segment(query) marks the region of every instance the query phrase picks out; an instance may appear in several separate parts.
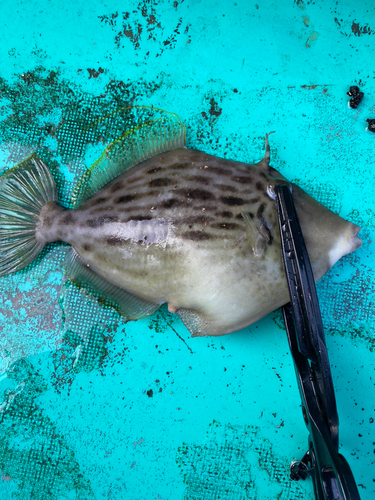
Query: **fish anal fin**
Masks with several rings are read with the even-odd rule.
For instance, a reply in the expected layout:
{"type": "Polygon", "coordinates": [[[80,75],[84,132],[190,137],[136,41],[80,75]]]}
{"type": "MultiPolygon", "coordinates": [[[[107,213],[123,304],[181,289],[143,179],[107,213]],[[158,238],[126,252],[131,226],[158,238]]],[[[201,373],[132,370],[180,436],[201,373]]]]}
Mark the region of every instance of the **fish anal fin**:
{"type": "Polygon", "coordinates": [[[246,212],[240,212],[244,220],[248,239],[253,250],[254,255],[257,257],[263,256],[266,248],[271,242],[271,237],[270,232],[262,216],[258,215],[256,216],[252,216],[246,212]]]}
{"type": "Polygon", "coordinates": [[[135,320],[147,317],[157,310],[160,305],[149,302],[134,295],[114,285],[100,276],[86,264],[83,261],[74,248],[72,248],[68,251],[65,263],[65,270],[70,281],[84,293],[94,298],[101,304],[112,307],[120,314],[124,316],[129,320],[135,320]]]}

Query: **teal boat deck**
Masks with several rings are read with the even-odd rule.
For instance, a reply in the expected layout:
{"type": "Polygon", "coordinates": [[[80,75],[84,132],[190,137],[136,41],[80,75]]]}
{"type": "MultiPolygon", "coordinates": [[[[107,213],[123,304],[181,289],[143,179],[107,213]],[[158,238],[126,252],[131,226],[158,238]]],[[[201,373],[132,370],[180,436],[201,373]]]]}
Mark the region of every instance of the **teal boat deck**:
{"type": "MultiPolygon", "coordinates": [[[[372,500],[375,495],[375,387],[374,383],[375,263],[374,134],[366,130],[367,118],[375,118],[375,16],[372,2],[288,0],[253,3],[243,0],[229,2],[180,0],[79,1],[4,0],[0,7],[0,172],[7,169],[35,151],[45,160],[57,181],[60,200],[67,208],[77,180],[101,154],[104,145],[90,126],[102,118],[105,130],[121,126],[121,114],[112,112],[130,105],[150,105],[177,113],[186,124],[188,146],[223,157],[252,162],[263,156],[265,134],[271,131],[272,165],[331,209],[361,226],[362,247],[336,264],[317,285],[337,398],[340,421],[340,449],[352,467],[362,500],[372,500]],[[347,90],[356,83],[366,95],[357,110],[349,109],[347,90]]],[[[46,247],[39,259],[24,270],[0,279],[0,498],[6,500],[248,500],[313,500],[312,481],[294,483],[289,480],[289,463],[306,452],[307,438],[291,357],[280,311],[237,333],[221,337],[191,338],[183,324],[164,307],[147,319],[126,323],[115,311],[100,306],[65,280],[63,264],[68,245],[55,243],[46,247]]]]}

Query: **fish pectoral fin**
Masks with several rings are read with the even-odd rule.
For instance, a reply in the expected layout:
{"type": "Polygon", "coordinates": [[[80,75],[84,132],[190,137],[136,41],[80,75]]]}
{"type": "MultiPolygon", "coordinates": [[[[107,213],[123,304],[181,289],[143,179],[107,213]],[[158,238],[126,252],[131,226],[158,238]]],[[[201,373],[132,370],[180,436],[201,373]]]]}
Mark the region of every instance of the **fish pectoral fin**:
{"type": "Polygon", "coordinates": [[[147,317],[157,310],[160,305],[148,302],[114,285],[100,276],[83,262],[81,258],[73,247],[68,252],[65,261],[65,267],[66,273],[70,281],[83,292],[97,300],[101,304],[112,307],[129,320],[135,320],[147,317]]]}
{"type": "Polygon", "coordinates": [[[254,255],[258,257],[263,256],[265,250],[267,245],[271,243],[271,237],[270,232],[262,216],[252,216],[246,212],[240,212],[244,220],[247,234],[250,244],[253,249],[254,255]]]}

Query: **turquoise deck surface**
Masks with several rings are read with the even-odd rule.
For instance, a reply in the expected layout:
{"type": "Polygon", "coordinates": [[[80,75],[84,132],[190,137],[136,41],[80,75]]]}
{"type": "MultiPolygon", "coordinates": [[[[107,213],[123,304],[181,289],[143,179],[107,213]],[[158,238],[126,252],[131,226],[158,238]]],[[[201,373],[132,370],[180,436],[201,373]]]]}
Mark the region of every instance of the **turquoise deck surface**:
{"type": "MultiPolygon", "coordinates": [[[[36,150],[51,168],[59,185],[59,195],[65,207],[78,178],[100,155],[103,145],[83,130],[94,121],[126,105],[151,105],[175,112],[187,125],[188,146],[221,156],[250,162],[262,158],[265,133],[272,130],[272,165],[340,215],[362,226],[363,247],[340,261],[319,283],[318,288],[340,418],[340,449],[352,467],[363,500],[375,499],[375,374],[374,370],[375,278],[374,263],[375,233],[374,168],[375,135],[366,130],[366,118],[375,118],[375,18],[373,1],[283,1],[273,2],[173,0],[108,1],[4,0],[0,7],[0,168],[2,172],[36,150]],[[347,91],[355,83],[366,93],[358,110],[349,109],[347,91]]],[[[291,460],[301,458],[307,447],[307,433],[302,416],[296,381],[280,311],[275,312],[243,331],[221,337],[192,338],[181,322],[163,308],[149,318],[128,324],[112,310],[103,308],[67,283],[62,268],[68,245],[52,244],[25,270],[0,279],[0,499],[220,500],[312,500],[312,481],[292,483],[287,472],[291,460]]]]}

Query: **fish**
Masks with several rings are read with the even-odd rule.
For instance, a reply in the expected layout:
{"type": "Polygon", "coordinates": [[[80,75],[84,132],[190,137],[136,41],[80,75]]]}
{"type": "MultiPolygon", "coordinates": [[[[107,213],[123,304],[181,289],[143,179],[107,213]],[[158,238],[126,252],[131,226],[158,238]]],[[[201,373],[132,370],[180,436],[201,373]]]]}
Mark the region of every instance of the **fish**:
{"type": "Polygon", "coordinates": [[[362,243],[358,236],[360,228],[320,204],[270,165],[270,149],[268,133],[265,138],[266,151],[260,162],[251,164],[218,157],[186,147],[186,128],[177,115],[169,114],[135,127],[110,144],[79,181],[72,195],[72,210],[59,206],[53,176],[43,161],[34,153],[0,177],[0,277],[15,272],[32,263],[47,243],[61,241],[70,244],[64,265],[67,278],[85,293],[114,308],[128,320],[137,320],[153,314],[162,304],[167,303],[170,312],[178,315],[192,336],[212,336],[229,334],[247,327],[290,301],[282,257],[278,218],[273,193],[276,183],[287,184],[292,193],[316,282],[342,257],[358,248],[362,243]]]}

